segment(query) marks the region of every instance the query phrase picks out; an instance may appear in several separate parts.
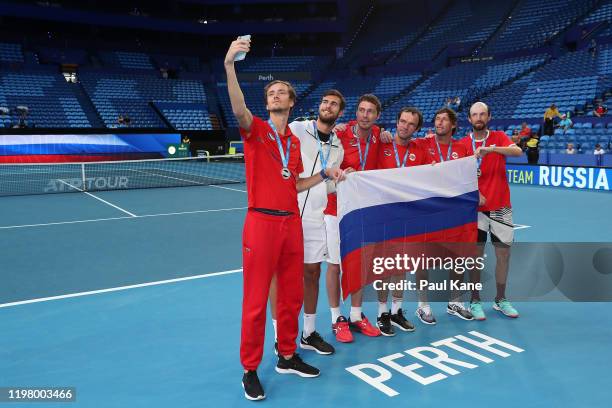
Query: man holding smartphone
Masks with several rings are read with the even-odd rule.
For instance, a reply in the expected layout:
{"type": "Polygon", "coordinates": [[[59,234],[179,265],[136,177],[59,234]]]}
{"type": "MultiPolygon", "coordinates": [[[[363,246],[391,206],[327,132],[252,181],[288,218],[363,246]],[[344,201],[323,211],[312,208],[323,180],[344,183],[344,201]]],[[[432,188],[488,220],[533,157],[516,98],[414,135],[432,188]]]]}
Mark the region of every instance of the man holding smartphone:
{"type": "Polygon", "coordinates": [[[243,234],[243,301],[240,357],[244,370],[242,384],[245,390],[245,397],[250,400],[260,400],[266,397],[256,372],[262,358],[265,333],[266,306],[271,279],[275,274],[279,290],[277,303],[279,355],[276,371],[283,374],[293,373],[303,377],[315,377],[320,374],[318,369],[303,362],[295,351],[298,331],[298,319],[303,300],[303,266],[304,252],[301,220],[299,216],[297,193],[308,189],[331,177],[336,181],[341,181],[344,172],[337,168],[328,168],[308,178],[299,178],[299,174],[304,171],[300,151],[300,140],[293,135],[288,125],[289,113],[295,104],[296,94],[290,83],[282,81],[273,81],[264,88],[264,99],[270,116],[267,122],[253,115],[247,107],[237,79],[234,62],[239,53],[247,53],[250,49],[250,39],[237,39],[231,43],[224,61],[229,96],[233,112],[238,122],[244,143],[246,176],[248,196],[248,207],[243,234]]]}

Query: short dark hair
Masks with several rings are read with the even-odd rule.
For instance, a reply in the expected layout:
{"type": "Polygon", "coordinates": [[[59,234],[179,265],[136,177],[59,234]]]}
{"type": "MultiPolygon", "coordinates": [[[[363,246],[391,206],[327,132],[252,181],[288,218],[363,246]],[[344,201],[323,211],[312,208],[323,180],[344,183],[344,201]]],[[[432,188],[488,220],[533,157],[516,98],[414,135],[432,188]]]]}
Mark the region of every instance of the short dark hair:
{"type": "Polygon", "coordinates": [[[438,115],[446,113],[448,116],[451,122],[454,126],[452,133],[453,134],[456,132],[457,128],[457,115],[455,111],[447,107],[442,107],[444,108],[441,108],[435,113],[434,118],[434,126],[435,124],[435,119],[438,115]]]}
{"type": "Polygon", "coordinates": [[[358,107],[360,103],[364,101],[369,102],[375,105],[377,109],[377,114],[381,114],[382,107],[381,103],[378,97],[373,94],[365,94],[360,97],[358,101],[357,106],[358,107]]]}
{"type": "Polygon", "coordinates": [[[328,89],[322,96],[321,100],[323,100],[326,96],[330,96],[330,95],[338,97],[340,100],[340,111],[344,110],[346,106],[346,101],[344,97],[341,92],[335,89],[328,89]]]}
{"type": "Polygon", "coordinates": [[[402,114],[405,113],[410,113],[414,114],[418,116],[418,120],[417,131],[420,130],[423,124],[423,116],[421,111],[415,107],[404,107],[398,112],[397,116],[396,123],[400,120],[402,114]]]}
{"type": "Polygon", "coordinates": [[[293,86],[289,82],[281,80],[274,80],[270,82],[264,87],[264,102],[267,106],[267,93],[270,87],[278,83],[286,85],[288,87],[289,95],[290,99],[295,102],[296,102],[297,96],[296,92],[293,86]]]}

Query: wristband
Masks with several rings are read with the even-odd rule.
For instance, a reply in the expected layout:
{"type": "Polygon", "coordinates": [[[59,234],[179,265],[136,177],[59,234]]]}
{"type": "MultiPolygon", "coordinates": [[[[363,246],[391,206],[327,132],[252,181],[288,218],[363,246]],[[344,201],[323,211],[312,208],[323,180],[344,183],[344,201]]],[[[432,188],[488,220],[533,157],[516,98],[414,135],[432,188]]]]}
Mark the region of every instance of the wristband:
{"type": "Polygon", "coordinates": [[[329,177],[326,175],[325,170],[326,169],[322,169],[320,173],[319,173],[324,181],[328,179],[329,177]]]}

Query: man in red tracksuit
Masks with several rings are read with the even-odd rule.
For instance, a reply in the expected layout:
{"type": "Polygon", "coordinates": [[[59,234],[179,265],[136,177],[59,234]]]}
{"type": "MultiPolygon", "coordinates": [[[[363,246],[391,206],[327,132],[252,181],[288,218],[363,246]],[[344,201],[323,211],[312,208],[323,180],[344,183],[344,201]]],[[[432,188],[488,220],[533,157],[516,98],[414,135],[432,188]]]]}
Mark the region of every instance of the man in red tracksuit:
{"type": "Polygon", "coordinates": [[[297,198],[298,191],[306,190],[330,177],[339,182],[344,172],[337,168],[328,168],[308,178],[300,179],[299,174],[303,171],[299,139],[293,135],[287,125],[289,114],[295,103],[297,93],[289,83],[282,81],[273,81],[264,88],[264,97],[270,116],[267,122],[253,115],[246,106],[237,78],[234,64],[237,54],[250,51],[250,40],[238,39],[233,41],[224,60],[229,94],[233,112],[238,122],[244,143],[248,204],[248,209],[243,234],[243,302],[240,358],[244,369],[242,384],[245,390],[245,397],[250,400],[259,400],[266,397],[258,377],[256,370],[262,358],[265,333],[266,306],[271,279],[276,274],[278,289],[277,307],[279,356],[276,371],[283,374],[292,373],[305,377],[317,377],[320,370],[303,362],[295,352],[299,313],[303,302],[303,236],[297,198]]]}

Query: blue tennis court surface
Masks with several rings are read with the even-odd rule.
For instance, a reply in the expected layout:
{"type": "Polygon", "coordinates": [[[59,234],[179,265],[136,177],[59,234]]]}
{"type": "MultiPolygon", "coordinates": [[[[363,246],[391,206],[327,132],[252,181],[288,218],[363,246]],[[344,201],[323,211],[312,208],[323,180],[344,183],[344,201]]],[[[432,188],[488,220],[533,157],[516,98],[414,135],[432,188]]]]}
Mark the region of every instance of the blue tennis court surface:
{"type": "MultiPolygon", "coordinates": [[[[14,197],[0,198],[0,247],[2,251],[0,298],[0,386],[31,387],[72,386],[77,388],[77,401],[63,406],[86,407],[186,407],[253,405],[243,398],[239,357],[241,294],[241,233],[246,201],[243,184],[223,186],[154,189],[14,197]]],[[[400,333],[392,338],[366,338],[357,334],[353,344],[335,344],[337,352],[331,357],[304,351],[305,360],[320,368],[323,374],[314,380],[274,373],[275,361],[271,326],[268,322],[267,344],[259,375],[268,396],[261,404],[269,406],[370,406],[377,405],[474,407],[565,406],[608,407],[612,328],[609,303],[532,302],[515,304],[522,316],[514,321],[497,314],[486,304],[487,321],[465,322],[446,316],[442,302],[433,305],[439,323],[431,328],[418,324],[415,333],[400,333]],[[436,347],[458,362],[447,371],[414,357],[418,349],[449,338],[484,359],[441,345],[436,347]],[[384,385],[398,394],[392,397],[346,370],[365,363],[391,373],[384,385]],[[484,341],[479,334],[503,341],[515,349],[493,344],[505,357],[463,340],[484,341]],[[439,378],[427,386],[401,372],[401,367],[424,378],[439,378]]],[[[609,193],[511,186],[517,241],[548,242],[610,242],[612,197],[609,193]]],[[[316,329],[331,341],[329,311],[322,281],[316,329]]],[[[375,317],[376,303],[364,304],[367,316],[375,317]]],[[[415,305],[408,302],[403,307],[411,317],[415,305]]],[[[380,374],[365,367],[362,372],[374,378],[380,374]]],[[[31,406],[11,402],[10,407],[31,406]]]]}

